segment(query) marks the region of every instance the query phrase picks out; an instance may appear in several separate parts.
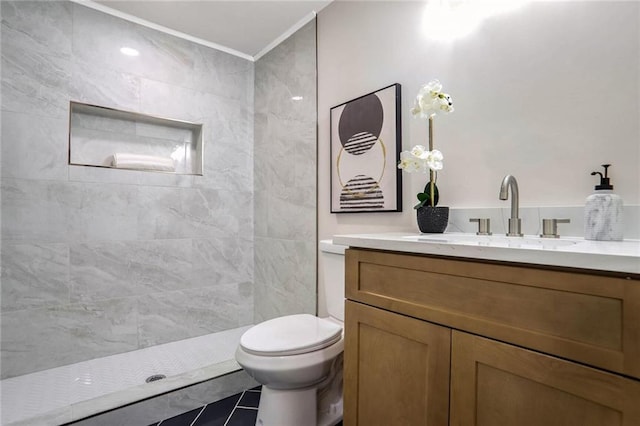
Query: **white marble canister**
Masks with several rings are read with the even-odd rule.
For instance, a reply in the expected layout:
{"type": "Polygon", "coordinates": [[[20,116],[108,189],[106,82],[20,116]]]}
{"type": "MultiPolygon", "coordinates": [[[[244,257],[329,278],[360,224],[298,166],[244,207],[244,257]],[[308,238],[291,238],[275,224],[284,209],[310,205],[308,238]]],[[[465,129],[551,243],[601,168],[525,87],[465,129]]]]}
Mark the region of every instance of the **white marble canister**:
{"type": "Polygon", "coordinates": [[[621,197],[609,190],[600,190],[586,198],[584,218],[585,232],[585,239],[589,240],[612,241],[621,241],[623,238],[623,203],[621,197]]]}

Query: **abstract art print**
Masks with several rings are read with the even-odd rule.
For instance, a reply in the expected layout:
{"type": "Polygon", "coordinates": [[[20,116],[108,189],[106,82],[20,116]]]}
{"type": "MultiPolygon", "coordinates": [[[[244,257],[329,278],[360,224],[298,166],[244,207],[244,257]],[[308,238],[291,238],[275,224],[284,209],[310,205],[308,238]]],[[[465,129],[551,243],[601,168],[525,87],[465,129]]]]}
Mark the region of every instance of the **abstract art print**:
{"type": "Polygon", "coordinates": [[[397,168],[401,146],[401,118],[400,114],[401,96],[401,86],[397,83],[331,108],[330,112],[331,186],[331,213],[386,212],[402,212],[401,171],[397,168]]]}

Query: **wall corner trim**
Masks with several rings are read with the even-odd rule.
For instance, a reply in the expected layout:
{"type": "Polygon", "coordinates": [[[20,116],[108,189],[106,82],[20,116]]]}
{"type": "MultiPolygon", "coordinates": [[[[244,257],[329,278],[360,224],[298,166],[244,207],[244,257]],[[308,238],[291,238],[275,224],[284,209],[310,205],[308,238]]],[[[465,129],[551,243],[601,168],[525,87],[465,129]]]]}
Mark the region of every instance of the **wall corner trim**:
{"type": "Polygon", "coordinates": [[[290,28],[270,43],[262,50],[253,57],[253,61],[256,61],[273,49],[305,25],[311,21],[316,17],[317,13],[316,11],[312,11],[296,23],[290,28]]]}
{"type": "Polygon", "coordinates": [[[228,47],[189,35],[137,17],[100,4],[90,0],[70,0],[71,2],[94,9],[107,14],[147,27],[161,32],[221,51],[253,62],[255,59],[249,55],[228,47]]]}

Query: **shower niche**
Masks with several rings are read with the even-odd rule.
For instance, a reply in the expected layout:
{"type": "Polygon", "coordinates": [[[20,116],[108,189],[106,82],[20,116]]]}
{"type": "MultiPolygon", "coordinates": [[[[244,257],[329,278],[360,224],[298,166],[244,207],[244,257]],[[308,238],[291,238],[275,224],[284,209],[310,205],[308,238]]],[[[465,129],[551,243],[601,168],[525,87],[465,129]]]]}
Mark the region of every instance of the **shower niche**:
{"type": "Polygon", "coordinates": [[[202,133],[203,125],[196,123],[157,117],[133,112],[75,102],[70,102],[69,144],[69,165],[75,165],[119,169],[137,170],[192,175],[202,175],[203,141],[202,133]]]}

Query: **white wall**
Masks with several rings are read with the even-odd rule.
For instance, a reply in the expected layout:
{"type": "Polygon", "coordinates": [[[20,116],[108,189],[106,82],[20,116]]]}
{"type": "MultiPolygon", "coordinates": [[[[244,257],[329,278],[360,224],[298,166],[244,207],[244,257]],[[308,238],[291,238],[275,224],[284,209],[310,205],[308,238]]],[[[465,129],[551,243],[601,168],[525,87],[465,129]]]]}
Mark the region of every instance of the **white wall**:
{"type": "Polygon", "coordinates": [[[413,119],[409,111],[420,85],[438,77],[453,98],[456,110],[452,115],[436,117],[435,144],[445,155],[445,167],[438,177],[442,204],[456,208],[507,207],[497,196],[503,175],[514,174],[519,181],[521,206],[581,206],[597,182],[589,173],[605,163],[613,164],[610,175],[616,191],[627,205],[640,203],[639,60],[639,38],[640,6],[635,2],[537,2],[487,20],[471,35],[453,42],[435,42],[424,37],[420,26],[425,2],[345,2],[337,1],[321,11],[318,17],[319,213],[319,236],[324,239],[339,233],[378,232],[401,230],[417,231],[414,209],[415,195],[425,184],[425,175],[404,175],[404,211],[400,213],[352,214],[330,214],[329,112],[331,107],[396,82],[402,85],[403,150],[427,141],[426,121],[413,119]]]}
{"type": "MultiPolygon", "coordinates": [[[[396,1],[379,2],[335,1],[318,14],[318,234],[321,239],[344,233],[400,231],[418,232],[413,206],[426,181],[426,176],[403,174],[403,213],[330,214],[330,108],[393,83],[402,84],[402,149],[427,142],[427,122],[411,118],[410,109],[420,85],[438,77],[454,101],[455,113],[435,119],[435,147],[445,154],[445,168],[439,175],[441,204],[453,207],[450,228],[470,232],[468,217],[492,217],[492,230],[499,232],[509,203],[498,199],[499,184],[506,173],[515,175],[519,183],[524,233],[536,233],[542,217],[571,217],[572,224],[561,226],[563,235],[582,235],[581,207],[597,182],[589,173],[610,162],[612,182],[625,203],[627,237],[638,238],[638,205],[640,201],[639,39],[640,5],[636,2],[554,1],[530,3],[515,11],[488,19],[472,35],[450,42],[428,40],[420,27],[425,3],[396,1]]],[[[318,310],[321,316],[326,315],[322,265],[320,257],[318,310]]]]}

